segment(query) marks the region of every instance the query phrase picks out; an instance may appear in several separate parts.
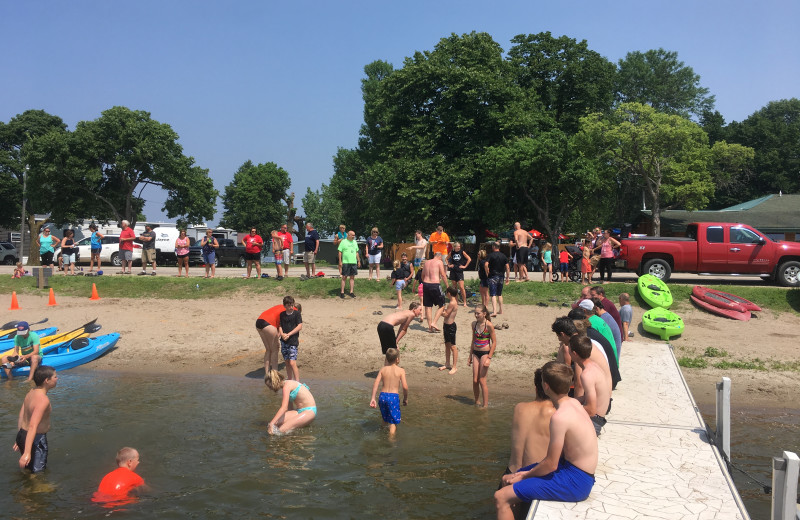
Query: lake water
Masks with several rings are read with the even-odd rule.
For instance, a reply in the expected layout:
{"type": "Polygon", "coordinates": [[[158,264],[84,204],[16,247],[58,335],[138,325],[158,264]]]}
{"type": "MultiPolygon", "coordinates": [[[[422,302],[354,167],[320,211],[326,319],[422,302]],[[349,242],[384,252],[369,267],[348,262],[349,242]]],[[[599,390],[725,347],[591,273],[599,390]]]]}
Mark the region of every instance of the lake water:
{"type": "MultiPolygon", "coordinates": [[[[381,426],[380,413],[367,406],[372,379],[356,382],[308,381],[321,412],[310,427],[280,438],[266,435],[266,426],[279,405],[277,395],[265,388],[261,379],[214,376],[153,376],[74,370],[59,374],[59,385],[50,395],[54,407],[48,471],[33,478],[16,470],[19,455],[11,450],[19,406],[29,386],[19,380],[4,384],[2,439],[6,447],[0,450],[0,509],[4,518],[89,518],[122,517],[193,518],[236,517],[344,519],[355,518],[393,518],[482,519],[494,517],[492,494],[507,463],[510,420],[514,404],[532,395],[503,395],[495,390],[489,411],[472,407],[471,388],[454,396],[413,387],[396,440],[390,441],[381,426]],[[113,513],[89,501],[103,475],[113,468],[115,452],[125,444],[138,448],[142,459],[138,470],[151,488],[139,501],[113,513]]],[[[769,484],[771,477],[770,458],[785,449],[796,450],[800,432],[799,414],[733,410],[733,461],[769,484]]],[[[734,476],[753,519],[769,519],[769,497],[735,471],[734,476]]]]}
{"type": "Polygon", "coordinates": [[[3,436],[8,446],[0,452],[0,510],[5,518],[103,518],[110,512],[89,501],[103,475],[113,468],[115,452],[125,444],[139,449],[142,463],[137,470],[152,489],[124,512],[115,512],[113,516],[172,518],[250,517],[281,518],[486,518],[494,516],[492,494],[507,463],[511,412],[518,399],[494,394],[490,410],[478,410],[471,404],[470,387],[460,396],[435,396],[413,388],[395,441],[389,441],[378,411],[367,407],[372,380],[355,383],[308,381],[321,412],[310,427],[282,437],[267,436],[265,427],[279,405],[277,395],[268,390],[260,379],[196,376],[147,376],[73,370],[59,375],[59,386],[49,394],[54,407],[47,472],[32,479],[16,470],[19,455],[9,449],[16,433],[16,417],[28,385],[15,381],[7,384],[3,401],[3,436]]]}

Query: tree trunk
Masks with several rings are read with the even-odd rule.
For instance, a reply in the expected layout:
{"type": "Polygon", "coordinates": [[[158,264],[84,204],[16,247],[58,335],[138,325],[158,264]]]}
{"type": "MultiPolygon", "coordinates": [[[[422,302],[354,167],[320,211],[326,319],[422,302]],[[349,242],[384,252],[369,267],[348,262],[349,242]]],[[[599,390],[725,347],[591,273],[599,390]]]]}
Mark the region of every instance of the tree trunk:
{"type": "MultiPolygon", "coordinates": [[[[49,222],[49,220],[39,221],[37,222],[33,213],[26,216],[28,223],[28,228],[30,231],[30,239],[28,259],[26,265],[31,266],[41,266],[40,260],[39,249],[40,248],[39,237],[40,231],[43,226],[49,222]]],[[[20,258],[23,253],[24,252],[20,251],[20,258]]]]}

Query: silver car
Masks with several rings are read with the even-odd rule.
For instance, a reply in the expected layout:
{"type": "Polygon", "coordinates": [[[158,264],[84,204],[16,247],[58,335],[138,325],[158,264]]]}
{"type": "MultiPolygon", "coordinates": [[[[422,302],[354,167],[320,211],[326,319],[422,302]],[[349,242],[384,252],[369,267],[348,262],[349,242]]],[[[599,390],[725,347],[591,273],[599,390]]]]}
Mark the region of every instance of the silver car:
{"type": "MultiPolygon", "coordinates": [[[[105,234],[102,240],[102,244],[100,256],[100,260],[102,264],[111,264],[118,267],[121,266],[121,260],[119,256],[119,235],[115,235],[105,234]]],[[[91,237],[86,237],[75,243],[79,251],[80,258],[79,263],[86,264],[90,263],[91,247],[91,237]]],[[[133,246],[132,261],[137,265],[141,264],[142,250],[142,245],[134,242],[133,246]]]]}
{"type": "Polygon", "coordinates": [[[0,263],[7,265],[12,265],[16,264],[19,260],[19,256],[17,250],[13,244],[9,242],[0,242],[0,263]]]}

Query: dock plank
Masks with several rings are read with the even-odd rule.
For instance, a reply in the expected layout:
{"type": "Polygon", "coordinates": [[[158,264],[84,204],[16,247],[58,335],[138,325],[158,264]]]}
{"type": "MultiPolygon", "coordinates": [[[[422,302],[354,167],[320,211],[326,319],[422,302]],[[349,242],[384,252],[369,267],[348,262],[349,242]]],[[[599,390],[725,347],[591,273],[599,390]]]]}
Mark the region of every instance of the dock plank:
{"type": "Polygon", "coordinates": [[[718,451],[709,442],[704,423],[683,378],[672,350],[667,343],[624,342],[620,369],[624,380],[615,389],[612,410],[599,441],[599,460],[595,485],[589,498],[585,502],[571,503],[539,501],[532,503],[527,518],[539,520],[607,519],[722,520],[750,520],[718,451]]]}

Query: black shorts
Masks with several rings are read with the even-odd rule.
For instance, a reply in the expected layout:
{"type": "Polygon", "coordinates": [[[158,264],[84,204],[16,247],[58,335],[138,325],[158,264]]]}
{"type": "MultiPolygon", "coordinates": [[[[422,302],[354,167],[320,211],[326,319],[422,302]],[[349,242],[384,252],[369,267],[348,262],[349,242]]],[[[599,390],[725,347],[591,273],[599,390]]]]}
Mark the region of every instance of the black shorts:
{"type": "Polygon", "coordinates": [[[517,252],[516,259],[518,264],[527,264],[529,253],[529,247],[521,247],[517,252]]]}
{"type": "Polygon", "coordinates": [[[464,279],[464,275],[462,270],[451,269],[449,273],[449,280],[458,282],[459,281],[463,281],[464,279]]]}
{"type": "Polygon", "coordinates": [[[261,257],[261,253],[247,253],[246,251],[245,255],[245,259],[248,261],[260,261],[261,257]]]}
{"type": "Polygon", "coordinates": [[[272,326],[270,323],[265,320],[261,319],[257,319],[256,324],[255,324],[257,329],[260,330],[264,329],[268,326],[272,326]]]}
{"type": "Polygon", "coordinates": [[[489,286],[488,279],[479,279],[479,286],[484,288],[488,288],[489,286]]]}
{"type": "Polygon", "coordinates": [[[396,348],[396,337],[394,327],[390,324],[382,321],[377,325],[377,330],[381,346],[382,353],[385,355],[389,348],[396,348]]]}
{"type": "Polygon", "coordinates": [[[54,254],[53,252],[47,252],[45,253],[41,253],[40,256],[40,262],[42,266],[53,264],[53,260],[54,254]]]}
{"type": "Polygon", "coordinates": [[[180,259],[188,258],[189,254],[188,253],[183,255],[177,254],[176,255],[177,258],[180,259]]]}
{"type": "Polygon", "coordinates": [[[444,305],[444,298],[441,290],[441,286],[437,283],[427,283],[423,282],[423,307],[429,307],[438,306],[440,307],[444,305]]]}
{"type": "MultiPolygon", "coordinates": [[[[33,443],[31,457],[29,462],[26,466],[32,473],[36,473],[42,471],[46,468],[48,452],[46,433],[44,434],[35,434],[33,443]]],[[[20,429],[16,437],[16,445],[18,446],[20,453],[24,452],[25,445],[27,434],[26,430],[20,429]]]]}
{"type": "Polygon", "coordinates": [[[455,323],[450,324],[444,323],[443,326],[444,342],[452,345],[456,345],[456,340],[457,324],[455,323]]]}
{"type": "Polygon", "coordinates": [[[352,276],[356,276],[358,272],[358,269],[356,264],[342,264],[342,275],[343,277],[352,276]]]}

